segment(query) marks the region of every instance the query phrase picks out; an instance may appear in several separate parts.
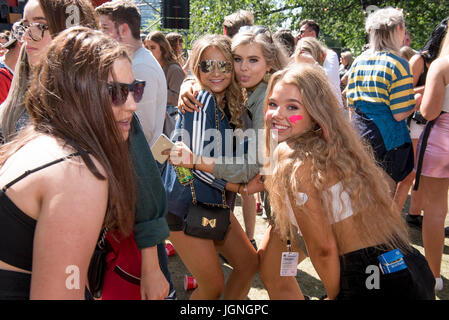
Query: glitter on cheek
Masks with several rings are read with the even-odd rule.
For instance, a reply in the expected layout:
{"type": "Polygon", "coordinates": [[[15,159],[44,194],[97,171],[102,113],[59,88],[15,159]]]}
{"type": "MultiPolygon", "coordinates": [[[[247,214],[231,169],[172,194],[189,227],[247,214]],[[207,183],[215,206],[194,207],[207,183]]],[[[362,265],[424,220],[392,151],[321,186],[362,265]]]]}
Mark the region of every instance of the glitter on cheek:
{"type": "Polygon", "coordinates": [[[303,119],[304,118],[300,115],[293,115],[295,116],[291,116],[288,118],[290,122],[294,124],[298,121],[303,119]]]}

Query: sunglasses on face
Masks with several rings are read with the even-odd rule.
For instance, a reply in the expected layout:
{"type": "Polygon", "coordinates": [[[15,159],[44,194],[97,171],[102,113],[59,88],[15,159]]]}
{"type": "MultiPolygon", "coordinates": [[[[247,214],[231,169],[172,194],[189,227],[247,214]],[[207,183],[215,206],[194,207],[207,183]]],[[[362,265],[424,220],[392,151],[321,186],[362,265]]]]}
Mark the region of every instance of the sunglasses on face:
{"type": "Polygon", "coordinates": [[[124,104],[127,100],[129,92],[133,92],[133,97],[135,102],[137,103],[141,101],[144,92],[144,88],[146,83],[145,81],[135,80],[133,83],[129,84],[115,82],[113,83],[108,83],[108,88],[110,96],[111,96],[112,102],[115,106],[120,106],[124,104]]]}
{"type": "Polygon", "coordinates": [[[221,73],[230,73],[232,70],[232,63],[228,61],[208,60],[202,60],[199,65],[200,69],[203,73],[207,73],[212,72],[216,65],[218,69],[221,73]]]}
{"type": "Polygon", "coordinates": [[[19,25],[18,23],[13,30],[14,35],[17,39],[18,40],[22,42],[23,40],[24,35],[28,32],[30,37],[33,41],[41,41],[44,36],[45,30],[46,32],[49,28],[47,24],[37,23],[32,23],[26,26],[22,24],[22,21],[19,25]]]}

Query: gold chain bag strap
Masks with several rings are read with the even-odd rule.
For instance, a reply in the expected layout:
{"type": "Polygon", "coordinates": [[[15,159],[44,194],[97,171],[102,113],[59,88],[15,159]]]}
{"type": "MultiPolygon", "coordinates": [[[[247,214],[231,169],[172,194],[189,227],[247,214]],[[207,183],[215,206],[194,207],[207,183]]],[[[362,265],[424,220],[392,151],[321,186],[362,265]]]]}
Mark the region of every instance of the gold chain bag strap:
{"type": "MultiPolygon", "coordinates": [[[[197,201],[196,194],[192,183],[191,182],[192,200],[188,213],[185,219],[184,228],[184,233],[191,236],[219,241],[224,239],[230,223],[230,208],[227,206],[225,198],[225,191],[222,192],[222,205],[201,203],[197,201]]],[[[216,129],[219,130],[218,112],[216,104],[214,105],[215,111],[216,129]]],[[[222,142],[219,140],[218,145],[222,142]]]]}

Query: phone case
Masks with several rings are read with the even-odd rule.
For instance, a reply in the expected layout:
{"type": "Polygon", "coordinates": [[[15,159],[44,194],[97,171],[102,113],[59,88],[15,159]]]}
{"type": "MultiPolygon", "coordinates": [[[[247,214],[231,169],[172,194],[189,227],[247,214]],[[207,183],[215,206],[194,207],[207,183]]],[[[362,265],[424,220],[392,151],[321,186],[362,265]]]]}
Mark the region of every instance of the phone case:
{"type": "Polygon", "coordinates": [[[161,152],[167,149],[171,149],[171,148],[174,144],[166,135],[162,134],[161,135],[157,140],[151,149],[153,156],[158,162],[162,164],[163,163],[168,159],[168,155],[162,155],[161,152]]]}

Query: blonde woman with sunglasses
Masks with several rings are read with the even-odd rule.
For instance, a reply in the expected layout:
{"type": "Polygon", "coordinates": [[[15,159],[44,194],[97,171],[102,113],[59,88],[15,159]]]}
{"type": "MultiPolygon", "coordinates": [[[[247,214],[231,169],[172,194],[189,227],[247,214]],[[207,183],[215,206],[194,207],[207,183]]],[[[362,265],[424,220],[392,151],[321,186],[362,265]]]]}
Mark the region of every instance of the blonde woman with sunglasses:
{"type": "MultiPolygon", "coordinates": [[[[178,161],[171,162],[172,157],[176,160],[178,151],[182,150],[183,143],[179,142],[171,149],[169,163],[163,175],[168,201],[167,219],[170,230],[170,239],[181,258],[198,283],[198,287],[191,295],[190,299],[218,299],[223,295],[223,299],[246,299],[258,266],[257,254],[233,213],[235,192],[242,192],[240,185],[229,183],[222,179],[217,179],[213,175],[196,169],[194,163],[191,172],[177,166],[178,161]],[[211,212],[215,207],[224,208],[229,217],[230,223],[222,240],[215,240],[189,235],[184,232],[185,224],[184,220],[191,212],[191,203],[206,205],[211,212]],[[217,250],[227,259],[233,270],[225,283],[217,250]]],[[[242,91],[235,80],[230,39],[222,35],[206,35],[197,40],[193,45],[191,57],[191,69],[201,88],[197,98],[205,106],[198,111],[181,115],[177,123],[173,138],[181,137],[184,143],[190,145],[193,151],[192,157],[185,162],[195,163],[193,158],[205,155],[215,157],[222,156],[229,146],[225,135],[242,126],[241,120],[243,99],[242,91]]]]}
{"type": "MultiPolygon", "coordinates": [[[[245,110],[242,116],[244,120],[244,130],[251,130],[257,134],[264,127],[263,106],[267,84],[271,74],[283,68],[288,62],[286,55],[279,44],[273,40],[268,28],[261,26],[244,26],[232,40],[232,49],[236,80],[246,95],[245,110]]],[[[253,154],[247,154],[244,163],[240,164],[221,160],[207,159],[197,164],[204,171],[212,173],[216,176],[234,183],[247,183],[258,174],[260,166],[253,154]]],[[[256,207],[254,195],[243,193],[242,198],[242,206],[245,228],[248,237],[256,248],[257,246],[254,237],[256,214],[256,207]]],[[[198,111],[202,105],[195,97],[195,92],[191,92],[186,83],[185,90],[182,95],[178,106],[182,112],[198,111]]],[[[259,146],[256,138],[248,143],[253,146],[259,146]]],[[[265,206],[267,218],[269,218],[269,205],[265,206]]]]}

